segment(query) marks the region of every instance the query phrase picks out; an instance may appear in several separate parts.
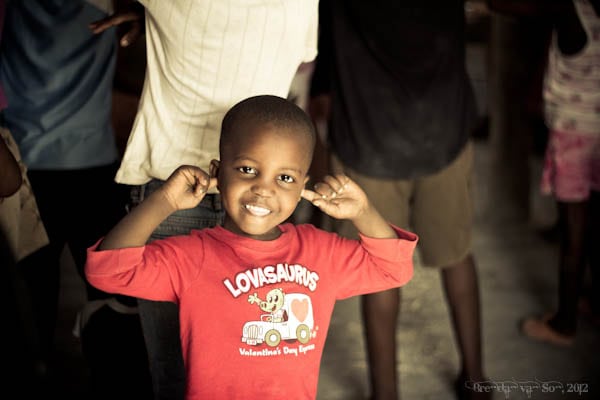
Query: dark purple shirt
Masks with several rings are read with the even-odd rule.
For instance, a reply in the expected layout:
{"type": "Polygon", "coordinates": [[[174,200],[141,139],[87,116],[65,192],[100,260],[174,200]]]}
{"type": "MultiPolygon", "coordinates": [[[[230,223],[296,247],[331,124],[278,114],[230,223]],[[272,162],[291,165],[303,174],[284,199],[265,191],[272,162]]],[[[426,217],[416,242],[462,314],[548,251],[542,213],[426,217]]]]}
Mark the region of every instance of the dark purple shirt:
{"type": "Polygon", "coordinates": [[[477,120],[475,96],[465,68],[465,33],[464,4],[462,0],[329,0],[321,0],[321,34],[312,90],[313,95],[328,90],[332,95],[332,116],[329,132],[330,146],[345,165],[368,176],[395,179],[412,179],[433,173],[448,165],[464,147],[477,120]]]}

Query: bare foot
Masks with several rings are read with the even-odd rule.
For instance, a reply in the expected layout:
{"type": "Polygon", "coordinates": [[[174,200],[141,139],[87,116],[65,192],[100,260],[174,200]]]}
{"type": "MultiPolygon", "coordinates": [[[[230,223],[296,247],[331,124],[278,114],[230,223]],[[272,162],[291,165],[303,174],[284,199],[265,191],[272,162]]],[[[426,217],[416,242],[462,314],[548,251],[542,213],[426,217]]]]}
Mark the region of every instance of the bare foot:
{"type": "Polygon", "coordinates": [[[558,346],[565,347],[570,347],[573,343],[574,339],[574,335],[568,335],[557,331],[549,325],[548,321],[552,318],[552,314],[548,313],[541,317],[529,317],[524,320],[521,326],[521,330],[524,335],[532,339],[558,346]]]}

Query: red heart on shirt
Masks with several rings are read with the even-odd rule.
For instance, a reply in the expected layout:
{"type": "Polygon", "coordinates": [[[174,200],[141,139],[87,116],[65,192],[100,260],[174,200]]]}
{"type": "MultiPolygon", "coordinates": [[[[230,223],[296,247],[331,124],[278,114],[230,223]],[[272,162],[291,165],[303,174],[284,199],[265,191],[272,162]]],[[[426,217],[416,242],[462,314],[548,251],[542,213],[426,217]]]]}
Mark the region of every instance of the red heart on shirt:
{"type": "Polygon", "coordinates": [[[300,322],[304,322],[308,314],[309,306],[308,301],[309,300],[306,299],[302,300],[293,300],[291,304],[291,309],[293,314],[300,322]]]}

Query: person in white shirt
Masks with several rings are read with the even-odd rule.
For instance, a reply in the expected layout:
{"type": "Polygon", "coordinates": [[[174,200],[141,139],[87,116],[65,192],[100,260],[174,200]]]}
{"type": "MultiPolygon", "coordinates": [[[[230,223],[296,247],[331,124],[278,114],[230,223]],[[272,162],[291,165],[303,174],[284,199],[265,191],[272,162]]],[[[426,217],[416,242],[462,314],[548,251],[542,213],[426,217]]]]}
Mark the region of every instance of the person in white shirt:
{"type": "MultiPolygon", "coordinates": [[[[132,185],[132,205],[138,204],[161,185],[175,168],[182,164],[190,164],[208,170],[210,160],[218,157],[219,132],[222,119],[228,109],[242,99],[259,94],[268,94],[286,97],[298,66],[315,59],[317,50],[318,0],[267,1],[263,0],[235,0],[228,2],[213,0],[162,1],[142,0],[128,9],[91,25],[91,29],[98,33],[109,27],[130,21],[139,23],[140,11],[145,11],[145,31],[147,55],[147,69],[138,111],[116,178],[117,183],[132,185]]],[[[179,332],[178,309],[174,303],[148,301],[139,299],[138,304],[149,358],[155,398],[181,399],[184,395],[185,377],[179,332]]],[[[215,188],[194,209],[175,212],[155,230],[150,240],[187,233],[191,230],[214,226],[221,223],[223,216],[219,194],[215,188]]],[[[128,45],[135,39],[131,35],[122,37],[120,45],[128,45]]]]}

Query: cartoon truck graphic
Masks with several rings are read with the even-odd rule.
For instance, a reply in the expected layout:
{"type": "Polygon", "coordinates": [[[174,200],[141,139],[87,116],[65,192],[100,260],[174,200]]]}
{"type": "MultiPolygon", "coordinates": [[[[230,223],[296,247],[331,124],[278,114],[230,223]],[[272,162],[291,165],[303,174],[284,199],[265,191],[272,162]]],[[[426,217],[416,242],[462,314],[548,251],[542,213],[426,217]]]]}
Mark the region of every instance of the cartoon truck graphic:
{"type": "MultiPolygon", "coordinates": [[[[282,305],[278,315],[284,315],[285,317],[279,318],[275,318],[273,313],[261,314],[260,321],[249,321],[244,324],[242,332],[242,342],[252,345],[259,345],[264,342],[271,347],[275,347],[283,340],[297,340],[303,344],[307,343],[310,339],[314,324],[313,311],[310,297],[304,294],[296,293],[291,293],[284,296],[282,305]]],[[[260,301],[256,295],[250,296],[249,303],[260,301]]],[[[261,301],[261,310],[265,310],[266,301],[261,301]]]]}

